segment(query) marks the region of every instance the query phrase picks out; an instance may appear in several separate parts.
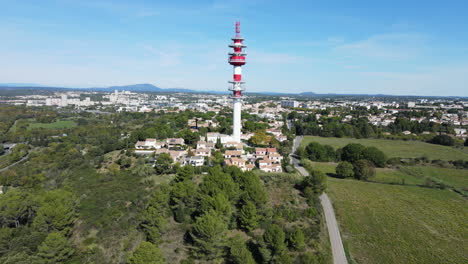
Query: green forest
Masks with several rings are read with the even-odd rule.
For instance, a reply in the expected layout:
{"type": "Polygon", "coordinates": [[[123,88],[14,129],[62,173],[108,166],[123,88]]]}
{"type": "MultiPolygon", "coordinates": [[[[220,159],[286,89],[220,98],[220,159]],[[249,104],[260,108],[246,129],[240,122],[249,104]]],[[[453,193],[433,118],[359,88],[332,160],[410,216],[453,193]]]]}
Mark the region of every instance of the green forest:
{"type": "MultiPolygon", "coordinates": [[[[318,195],[325,189],[325,175],[319,172],[311,172],[311,176],[303,178],[294,172],[273,174],[256,171],[243,172],[234,167],[223,167],[213,156],[211,166],[195,167],[167,163],[163,154],[152,162],[151,157],[136,156],[132,150],[135,141],[150,137],[161,139],[174,136],[182,137],[191,144],[208,131],[192,132],[186,128],[188,118],[212,118],[214,114],[195,113],[188,111],[177,113],[112,113],[100,114],[43,108],[29,108],[17,106],[2,106],[0,110],[0,138],[2,142],[19,142],[12,152],[3,154],[5,166],[14,165],[0,172],[0,185],[4,186],[0,199],[0,263],[329,263],[331,258],[318,195]]],[[[227,130],[230,116],[228,112],[216,116],[220,124],[216,131],[227,130]]],[[[280,150],[287,151],[288,145],[278,145],[280,150]]]]}

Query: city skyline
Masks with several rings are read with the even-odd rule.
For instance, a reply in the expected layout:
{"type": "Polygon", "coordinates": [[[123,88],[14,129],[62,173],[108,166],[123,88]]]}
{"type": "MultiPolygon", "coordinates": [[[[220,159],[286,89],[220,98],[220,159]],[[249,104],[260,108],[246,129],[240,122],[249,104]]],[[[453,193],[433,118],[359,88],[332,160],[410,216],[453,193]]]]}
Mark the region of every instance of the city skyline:
{"type": "Polygon", "coordinates": [[[2,37],[0,44],[0,83],[35,83],[52,86],[81,87],[96,87],[142,83],[151,83],[159,87],[222,91],[227,89],[226,77],[232,70],[226,64],[227,41],[232,35],[232,22],[242,20],[244,36],[249,39],[249,60],[245,77],[250,92],[303,92],[353,94],[437,95],[468,96],[468,35],[463,31],[467,24],[463,12],[468,6],[460,0],[443,4],[417,1],[409,3],[398,1],[386,4],[367,1],[356,3],[324,4],[301,1],[285,5],[275,1],[227,1],[174,1],[169,4],[150,1],[87,1],[60,0],[43,2],[40,7],[32,1],[1,1],[3,8],[0,30],[2,37]]]}

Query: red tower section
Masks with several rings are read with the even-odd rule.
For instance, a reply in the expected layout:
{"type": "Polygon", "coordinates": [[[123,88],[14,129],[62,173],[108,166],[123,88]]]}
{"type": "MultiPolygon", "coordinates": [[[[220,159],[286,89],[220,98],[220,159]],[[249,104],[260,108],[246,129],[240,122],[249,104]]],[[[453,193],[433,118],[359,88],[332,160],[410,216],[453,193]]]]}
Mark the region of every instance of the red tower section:
{"type": "Polygon", "coordinates": [[[233,52],[229,53],[229,58],[228,62],[233,66],[234,70],[233,79],[234,80],[229,82],[232,83],[232,87],[229,90],[233,91],[233,97],[238,98],[242,97],[242,91],[244,90],[242,86],[243,82],[242,81],[242,73],[241,66],[245,65],[246,61],[245,60],[246,53],[243,52],[243,49],[247,47],[243,44],[244,38],[240,34],[240,22],[236,22],[235,26],[235,30],[236,34],[232,39],[233,43],[228,46],[233,49],[233,52]]]}

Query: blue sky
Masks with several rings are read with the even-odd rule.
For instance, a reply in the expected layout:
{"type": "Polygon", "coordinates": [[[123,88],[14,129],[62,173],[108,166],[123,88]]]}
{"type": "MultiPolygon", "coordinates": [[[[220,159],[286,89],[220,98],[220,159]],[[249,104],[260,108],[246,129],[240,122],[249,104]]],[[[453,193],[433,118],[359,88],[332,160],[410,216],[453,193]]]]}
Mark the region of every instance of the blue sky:
{"type": "Polygon", "coordinates": [[[240,19],[248,54],[243,73],[248,91],[339,93],[378,93],[408,95],[445,95],[468,96],[468,1],[374,1],[266,1],[261,0],[215,1],[158,1],[60,0],[0,0],[0,83],[32,83],[78,87],[89,87],[143,83],[150,83],[165,88],[180,87],[201,90],[225,90],[232,75],[232,67],[227,64],[228,45],[234,32],[234,22],[240,19]]]}

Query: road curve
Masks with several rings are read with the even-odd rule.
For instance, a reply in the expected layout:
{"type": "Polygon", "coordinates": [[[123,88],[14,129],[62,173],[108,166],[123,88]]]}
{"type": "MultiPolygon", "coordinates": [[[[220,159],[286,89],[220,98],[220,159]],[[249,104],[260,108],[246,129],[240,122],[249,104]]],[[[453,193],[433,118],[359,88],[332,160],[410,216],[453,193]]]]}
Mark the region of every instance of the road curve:
{"type": "MultiPolygon", "coordinates": [[[[336,264],[347,264],[347,260],[344,249],[340,234],[338,224],[335,215],[333,207],[327,194],[324,192],[320,197],[321,204],[323,209],[328,230],[330,239],[331,249],[332,247],[333,263],[336,264]]],[[[300,166],[299,161],[294,157],[290,155],[291,162],[300,173],[304,176],[309,176],[308,172],[306,171],[304,167],[300,166]]],[[[302,139],[302,136],[299,136],[294,139],[293,146],[293,152],[294,154],[302,139]]]]}

